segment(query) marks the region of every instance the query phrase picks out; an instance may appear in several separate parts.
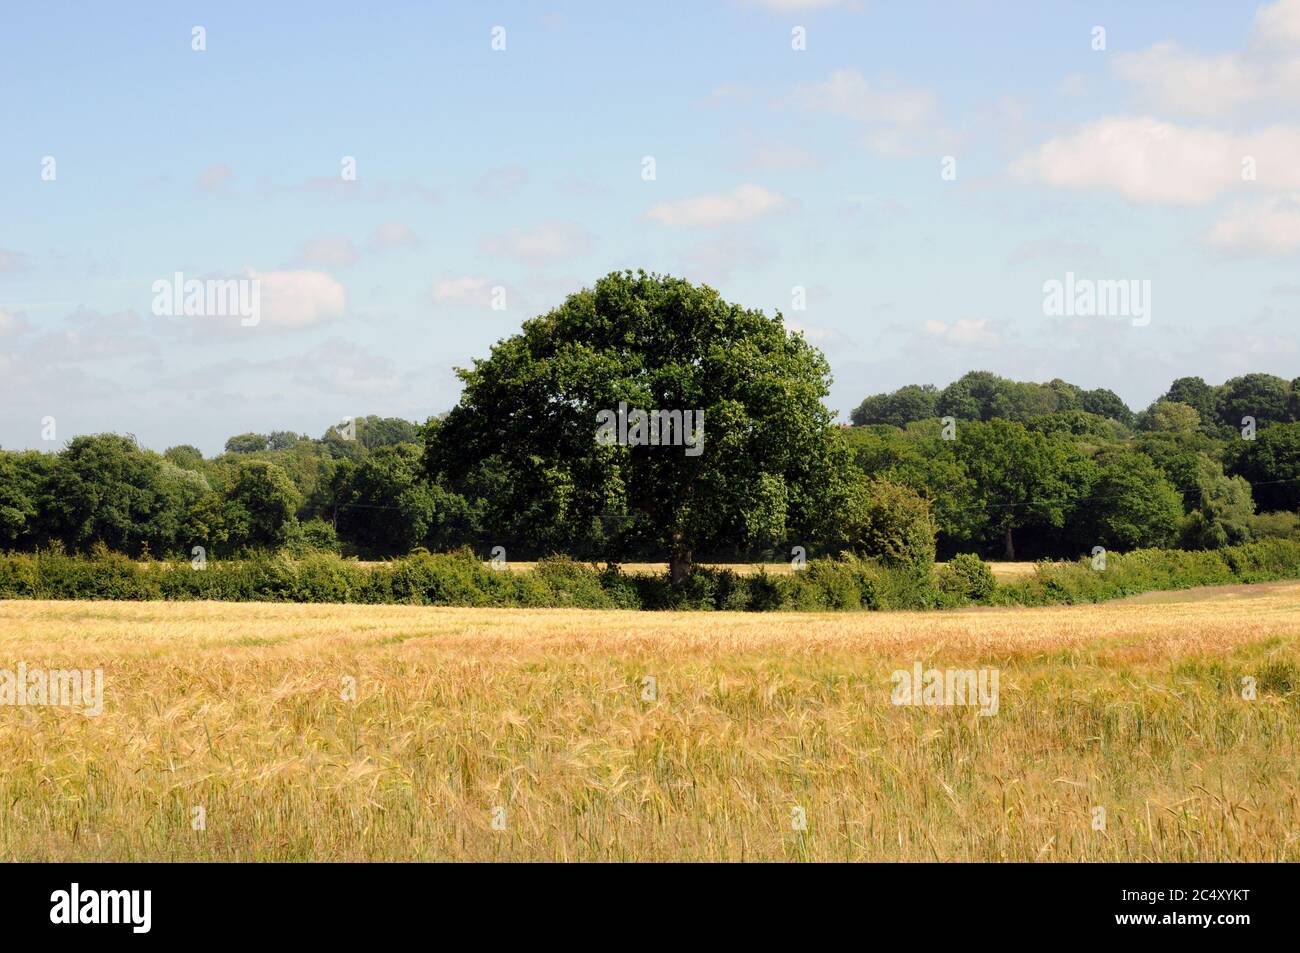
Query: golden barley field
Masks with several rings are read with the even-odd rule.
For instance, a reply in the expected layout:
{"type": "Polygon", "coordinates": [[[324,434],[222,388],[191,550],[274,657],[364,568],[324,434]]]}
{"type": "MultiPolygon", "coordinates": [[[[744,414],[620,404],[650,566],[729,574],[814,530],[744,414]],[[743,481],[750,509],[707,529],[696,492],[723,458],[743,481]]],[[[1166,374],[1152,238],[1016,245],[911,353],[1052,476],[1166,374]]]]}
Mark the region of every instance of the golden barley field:
{"type": "MultiPolygon", "coordinates": [[[[776,563],[719,563],[703,564],[719,570],[730,570],[740,575],[751,575],[762,571],[772,575],[784,575],[793,572],[792,562],[776,563]]],[[[1034,574],[1036,566],[1034,562],[1017,562],[996,561],[987,563],[997,580],[1006,581],[1034,574]]],[[[668,571],[668,563],[637,562],[620,564],[622,570],[628,574],[662,575],[668,571]]],[[[538,563],[527,561],[508,561],[506,567],[518,571],[531,571],[538,563]]],[[[485,567],[491,563],[484,562],[485,567]]],[[[945,565],[940,561],[939,566],[945,565]]]]}
{"type": "Polygon", "coordinates": [[[0,602],[0,667],[104,668],[104,711],[98,718],[57,707],[0,705],[0,860],[186,860],[943,861],[1300,860],[1300,583],[1156,595],[1092,607],[887,614],[736,614],[199,603],[0,602]],[[891,671],[923,666],[998,669],[999,712],[985,718],[972,707],[891,705],[891,671]],[[1255,697],[1243,698],[1243,678],[1254,679],[1255,697]]]}

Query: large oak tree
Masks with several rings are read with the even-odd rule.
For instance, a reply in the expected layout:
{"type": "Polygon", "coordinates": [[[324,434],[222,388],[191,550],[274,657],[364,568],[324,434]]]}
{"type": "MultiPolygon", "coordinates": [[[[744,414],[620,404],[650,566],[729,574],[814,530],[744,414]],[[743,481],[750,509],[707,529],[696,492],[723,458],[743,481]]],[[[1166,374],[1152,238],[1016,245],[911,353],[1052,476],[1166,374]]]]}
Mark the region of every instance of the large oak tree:
{"type": "Polygon", "coordinates": [[[615,552],[620,545],[649,543],[668,558],[674,583],[684,581],[696,552],[737,545],[775,546],[808,532],[827,517],[825,496],[848,464],[823,401],[831,381],[825,357],[775,317],[725,301],[715,290],[663,275],[611,273],[550,312],[525,322],[521,332],[494,345],[490,355],[457,372],[465,385],[459,404],[426,434],[425,474],[454,482],[487,468],[500,477],[487,519],[528,531],[538,547],[564,552],[573,538],[591,538],[596,526],[615,552]],[[692,411],[703,414],[703,452],[691,456],[684,446],[603,444],[596,439],[600,411],[616,411],[621,403],[643,410],[692,411]]]}

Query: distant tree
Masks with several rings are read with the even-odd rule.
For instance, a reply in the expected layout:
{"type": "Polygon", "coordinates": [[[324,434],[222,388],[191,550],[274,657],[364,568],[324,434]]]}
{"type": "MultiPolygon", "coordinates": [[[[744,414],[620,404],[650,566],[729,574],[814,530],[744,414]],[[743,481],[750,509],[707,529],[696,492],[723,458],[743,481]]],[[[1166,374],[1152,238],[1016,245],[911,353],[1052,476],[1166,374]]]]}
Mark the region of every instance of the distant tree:
{"type": "Polygon", "coordinates": [[[266,449],[273,451],[280,451],[292,449],[305,438],[290,431],[274,431],[266,438],[266,449]]]}
{"type": "Polygon", "coordinates": [[[133,438],[114,434],[75,437],[61,453],[50,475],[42,504],[49,517],[53,533],[71,548],[84,551],[99,542],[114,550],[137,556],[147,549],[158,555],[174,548],[176,532],[185,514],[177,509],[184,505],[176,483],[164,483],[161,456],[141,450],[133,438]]]}
{"type": "Polygon", "coordinates": [[[1129,450],[1111,449],[1095,459],[1096,477],[1090,488],[1090,496],[1084,505],[1095,533],[1096,543],[1108,549],[1123,551],[1137,548],[1170,546],[1175,542],[1183,515],[1182,496],[1147,456],[1129,450]]]}
{"type": "Polygon", "coordinates": [[[396,417],[384,418],[372,415],[358,419],[357,438],[367,450],[374,450],[381,447],[394,446],[401,444],[418,444],[421,439],[419,426],[412,422],[396,417]]]}
{"type": "Polygon", "coordinates": [[[1173,381],[1169,389],[1160,400],[1183,404],[1192,407],[1198,413],[1203,429],[1215,427],[1219,420],[1220,389],[1209,385],[1201,377],[1182,377],[1173,381]]]}
{"type": "Polygon", "coordinates": [[[42,524],[42,499],[45,494],[45,487],[57,462],[54,455],[32,451],[22,452],[0,452],[0,548],[31,549],[40,542],[45,534],[42,524]]]}
{"type": "Polygon", "coordinates": [[[340,552],[339,540],[334,526],[320,518],[316,517],[302,523],[293,548],[299,548],[305,552],[327,552],[336,553],[340,552]]]}
{"type": "Polygon", "coordinates": [[[1064,442],[1030,431],[1019,423],[996,419],[987,423],[969,423],[958,430],[957,452],[975,486],[977,498],[982,501],[986,530],[992,537],[1001,539],[1006,559],[1015,559],[1014,533],[1018,528],[1034,525],[1062,527],[1076,495],[1073,477],[1078,475],[1078,458],[1064,442]]]}
{"type": "Polygon", "coordinates": [[[1027,423],[1041,416],[1055,412],[1058,406],[1058,391],[1050,387],[1031,382],[1021,382],[1005,381],[994,399],[988,412],[990,417],[995,417],[1027,423]]]}
{"type": "Polygon", "coordinates": [[[953,540],[967,540],[982,529],[974,487],[954,449],[954,442],[941,439],[939,430],[932,422],[928,424],[912,424],[904,434],[889,428],[858,427],[847,433],[855,464],[868,476],[911,488],[929,503],[931,520],[937,532],[953,540]]]}
{"type": "Polygon", "coordinates": [[[1200,495],[1199,487],[1204,461],[1216,459],[1220,444],[1201,433],[1147,432],[1139,435],[1132,448],[1150,458],[1167,480],[1184,494],[1184,509],[1189,511],[1197,506],[1200,495]]]}
{"type": "Polygon", "coordinates": [[[1190,549],[1213,549],[1246,542],[1250,539],[1255,507],[1250,484],[1239,476],[1226,476],[1221,465],[1203,457],[1198,481],[1196,507],[1189,515],[1183,528],[1181,546],[1190,549]]]}
{"type": "Polygon", "coordinates": [[[911,488],[854,473],[846,486],[847,493],[835,501],[834,519],[828,522],[826,541],[829,551],[851,551],[861,555],[877,557],[887,565],[926,571],[933,565],[935,556],[935,531],[929,513],[929,504],[911,488]]]}
{"type": "Polygon", "coordinates": [[[202,470],[204,459],[202,452],[192,445],[184,444],[169,448],[164,452],[163,456],[177,466],[183,469],[197,471],[202,470]]]}
{"type": "Polygon", "coordinates": [[[209,554],[226,554],[233,549],[231,542],[233,533],[237,545],[242,542],[241,533],[245,533],[247,521],[242,514],[233,511],[221,493],[212,491],[205,494],[190,507],[186,514],[178,535],[180,553],[192,556],[195,545],[201,547],[209,554]]]}
{"type": "Polygon", "coordinates": [[[1255,502],[1260,511],[1294,510],[1300,507],[1300,423],[1287,423],[1274,426],[1258,432],[1254,440],[1246,442],[1246,448],[1236,462],[1234,469],[1237,474],[1243,476],[1250,482],[1255,502]]]}
{"type": "Polygon", "coordinates": [[[1141,425],[1143,430],[1185,434],[1194,433],[1199,429],[1200,417],[1196,410],[1189,405],[1168,401],[1159,401],[1146,411],[1142,418],[1141,425]]]}
{"type": "Polygon", "coordinates": [[[1254,418],[1258,428],[1290,421],[1290,390],[1288,381],[1270,374],[1253,373],[1231,379],[1224,384],[1219,407],[1221,423],[1230,428],[1239,429],[1243,426],[1243,419],[1248,416],[1254,418]]]}
{"type": "Polygon", "coordinates": [[[1041,416],[1034,419],[1029,423],[1030,429],[1047,434],[1065,434],[1094,441],[1111,441],[1117,438],[1117,421],[1080,410],[1071,410],[1041,416]]]}
{"type": "Polygon", "coordinates": [[[1134,417],[1133,413],[1119,396],[1112,391],[1102,388],[1084,391],[1081,398],[1081,409],[1088,413],[1115,420],[1128,426],[1132,425],[1134,417]]]}
{"type": "Polygon", "coordinates": [[[851,414],[852,422],[859,425],[886,424],[901,428],[912,422],[936,417],[938,393],[934,385],[906,385],[891,393],[876,395],[865,399],[851,414]]]}
{"type": "Polygon", "coordinates": [[[269,438],[265,435],[250,433],[246,433],[230,437],[225,444],[225,451],[229,453],[252,453],[267,450],[269,446],[269,438]]]}
{"type": "Polygon", "coordinates": [[[237,547],[278,548],[290,540],[298,528],[296,513],[302,501],[300,494],[284,470],[275,464],[259,460],[240,461],[232,487],[226,493],[226,520],[231,545],[237,547]]]}
{"type": "Polygon", "coordinates": [[[470,518],[467,504],[463,498],[425,480],[421,464],[422,448],[413,444],[401,444],[393,447],[381,447],[358,464],[344,466],[337,475],[334,496],[337,515],[336,523],[340,536],[368,553],[388,555],[404,553],[419,545],[437,548],[450,546],[458,537],[463,543],[470,533],[470,518]]]}
{"type": "Polygon", "coordinates": [[[950,384],[940,392],[937,402],[938,416],[951,416],[962,421],[987,420],[994,416],[994,409],[998,404],[999,397],[1003,396],[1009,382],[995,374],[985,371],[972,371],[950,384]]]}
{"type": "Polygon", "coordinates": [[[1085,409],[1083,403],[1084,393],[1082,389],[1060,378],[1056,378],[1043,385],[1044,389],[1051,391],[1055,398],[1054,406],[1051,412],[1081,411],[1085,409]]]}

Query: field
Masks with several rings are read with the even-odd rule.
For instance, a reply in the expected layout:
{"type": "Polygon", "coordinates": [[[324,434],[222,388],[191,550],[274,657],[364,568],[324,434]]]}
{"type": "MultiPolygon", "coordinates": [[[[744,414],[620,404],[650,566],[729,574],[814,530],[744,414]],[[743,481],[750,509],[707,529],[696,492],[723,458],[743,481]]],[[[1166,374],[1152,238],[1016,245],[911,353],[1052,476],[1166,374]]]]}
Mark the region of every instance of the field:
{"type": "Polygon", "coordinates": [[[30,705],[0,707],[0,860],[857,860],[1300,860],[1300,583],[1148,595],[1095,607],[868,614],[714,614],[217,603],[0,602],[0,667],[104,668],[104,714],[30,705]],[[891,705],[891,672],[925,668],[997,668],[1001,682],[998,712],[985,718],[972,707],[891,705]],[[1258,694],[1242,698],[1243,677],[1253,679],[1258,694]]]}
{"type": "MultiPolygon", "coordinates": [[[[750,575],[762,571],[772,575],[783,575],[793,572],[793,565],[787,561],[782,563],[738,563],[730,564],[716,563],[704,564],[719,570],[730,570],[741,575],[750,575]]],[[[988,564],[995,577],[1000,581],[1006,581],[1030,575],[1035,571],[1035,562],[990,562],[988,564]]],[[[668,571],[668,564],[663,562],[657,563],[625,563],[620,565],[624,572],[640,574],[661,575],[668,571]]],[[[507,567],[517,571],[530,571],[537,563],[524,561],[515,562],[507,562],[507,567]]],[[[940,561],[939,566],[945,565],[940,561]]]]}

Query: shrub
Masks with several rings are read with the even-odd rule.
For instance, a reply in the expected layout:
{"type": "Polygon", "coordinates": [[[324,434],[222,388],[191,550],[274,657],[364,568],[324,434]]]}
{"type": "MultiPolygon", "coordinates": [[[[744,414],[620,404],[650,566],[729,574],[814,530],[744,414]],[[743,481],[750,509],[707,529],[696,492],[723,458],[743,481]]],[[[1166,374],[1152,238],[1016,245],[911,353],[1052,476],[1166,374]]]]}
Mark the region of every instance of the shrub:
{"type": "Polygon", "coordinates": [[[1040,563],[1031,577],[996,586],[988,566],[971,554],[960,555],[936,572],[845,554],[835,559],[811,559],[801,571],[777,577],[762,571],[750,576],[696,566],[683,587],[672,587],[667,576],[626,575],[614,564],[601,570],[566,557],[544,558],[532,572],[491,571],[469,550],[448,554],[419,553],[370,568],[322,551],[297,560],[286,554],[257,554],[238,560],[211,560],[199,571],[186,561],[140,563],[101,548],[88,556],[69,556],[58,545],[32,554],[0,554],[0,598],[149,600],[156,599],[378,603],[466,606],[839,611],[867,609],[918,609],[969,604],[1041,605],[1095,602],[1155,590],[1300,578],[1300,541],[1270,537],[1253,543],[1207,551],[1147,550],[1108,555],[1104,570],[1097,571],[1087,557],[1072,563],[1040,563]]]}
{"type": "Polygon", "coordinates": [[[601,574],[591,566],[580,563],[566,556],[551,556],[538,561],[532,572],[537,580],[549,589],[551,596],[550,606],[587,608],[611,608],[614,604],[601,585],[601,574]]]}
{"type": "Polygon", "coordinates": [[[975,554],[959,554],[938,570],[936,581],[940,593],[957,601],[983,602],[991,596],[996,586],[996,580],[989,566],[975,554]]]}

